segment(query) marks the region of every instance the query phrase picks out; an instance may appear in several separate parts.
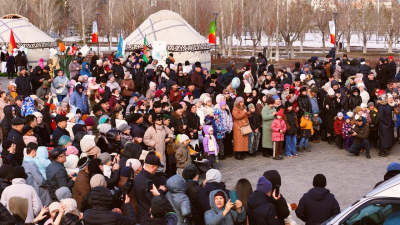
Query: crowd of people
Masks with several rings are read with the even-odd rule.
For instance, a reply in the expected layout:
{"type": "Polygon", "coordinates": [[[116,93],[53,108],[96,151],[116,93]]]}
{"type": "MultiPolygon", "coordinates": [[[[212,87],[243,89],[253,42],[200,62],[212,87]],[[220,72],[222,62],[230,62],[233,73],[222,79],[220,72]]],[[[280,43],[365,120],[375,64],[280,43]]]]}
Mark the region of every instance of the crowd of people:
{"type": "MultiPolygon", "coordinates": [[[[164,60],[143,60],[143,52],[137,51],[124,58],[114,56],[100,57],[94,51],[88,62],[79,51],[66,69],[70,74],[54,65],[56,56],[45,65],[44,60],[37,66],[28,70],[27,60],[10,68],[9,78],[13,78],[14,68],[18,70],[17,78],[9,83],[6,91],[0,91],[0,111],[2,148],[0,174],[0,218],[2,224],[192,224],[200,225],[267,224],[294,224],[293,215],[309,224],[319,224],[340,212],[339,204],[326,187],[325,175],[318,174],[314,177],[313,188],[301,198],[298,205],[289,205],[278,189],[282,180],[277,170],[266,171],[258,180],[255,192],[247,179],[240,179],[233,191],[227,190],[222,180],[222,174],[215,168],[218,161],[233,157],[237,160],[249,160],[253,157],[262,156],[276,160],[298,158],[301,151],[312,152],[308,142],[318,143],[324,141],[357,156],[364,153],[368,160],[373,154],[373,148],[379,148],[379,157],[387,157],[398,138],[400,119],[398,112],[400,74],[396,74],[396,64],[391,57],[380,60],[374,71],[364,59],[336,58],[334,47],[324,59],[315,56],[303,63],[297,62],[292,70],[284,65],[278,70],[260,53],[239,69],[232,60],[224,72],[219,65],[213,74],[199,62],[176,63],[172,53],[164,60]],[[205,180],[200,184],[199,173],[205,173],[205,180]]],[[[396,164],[391,171],[391,176],[400,172],[400,165],[396,164]]],[[[26,59],[23,51],[17,54],[26,59]]]]}

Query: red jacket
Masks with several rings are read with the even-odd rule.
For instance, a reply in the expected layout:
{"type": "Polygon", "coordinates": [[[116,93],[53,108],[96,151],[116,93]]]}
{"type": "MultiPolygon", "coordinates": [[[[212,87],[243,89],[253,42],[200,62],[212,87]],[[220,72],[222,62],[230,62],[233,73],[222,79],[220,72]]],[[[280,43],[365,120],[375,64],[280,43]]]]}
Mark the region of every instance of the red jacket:
{"type": "Polygon", "coordinates": [[[171,105],[176,102],[179,103],[179,102],[181,98],[181,92],[178,88],[178,91],[176,91],[173,89],[171,89],[170,92],[169,97],[170,103],[171,105]],[[175,93],[178,93],[176,97],[175,94],[175,93]]]}
{"type": "Polygon", "coordinates": [[[341,119],[343,120],[339,120],[339,118],[336,118],[335,123],[334,121],[334,126],[335,134],[338,135],[342,135],[342,129],[344,122],[345,122],[343,118],[341,119]]]}

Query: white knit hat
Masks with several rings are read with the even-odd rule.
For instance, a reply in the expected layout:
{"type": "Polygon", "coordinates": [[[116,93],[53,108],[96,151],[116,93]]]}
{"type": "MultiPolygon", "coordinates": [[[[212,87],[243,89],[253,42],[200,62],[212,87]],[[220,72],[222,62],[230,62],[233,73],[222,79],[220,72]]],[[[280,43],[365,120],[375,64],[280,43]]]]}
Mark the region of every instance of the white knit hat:
{"type": "Polygon", "coordinates": [[[362,108],[367,107],[367,104],[363,103],[359,106],[362,108]]]}
{"type": "Polygon", "coordinates": [[[69,121],[74,118],[75,118],[75,114],[73,113],[69,113],[65,116],[68,117],[68,121],[69,121]]]}
{"type": "Polygon", "coordinates": [[[189,137],[185,134],[183,134],[179,136],[179,142],[182,143],[187,140],[189,140],[189,137]]]}
{"type": "Polygon", "coordinates": [[[327,92],[328,96],[329,94],[330,96],[335,95],[335,93],[333,89],[331,88],[329,88],[327,92]]]}

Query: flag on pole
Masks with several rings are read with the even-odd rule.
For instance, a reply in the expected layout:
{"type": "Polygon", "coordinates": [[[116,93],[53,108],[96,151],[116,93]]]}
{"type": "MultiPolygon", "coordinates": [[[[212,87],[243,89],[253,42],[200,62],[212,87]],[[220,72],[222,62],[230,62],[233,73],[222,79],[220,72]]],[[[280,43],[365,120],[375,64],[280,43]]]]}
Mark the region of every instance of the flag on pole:
{"type": "Polygon", "coordinates": [[[215,21],[211,22],[209,34],[209,43],[216,44],[216,35],[215,30],[216,32],[215,27],[216,29],[215,25],[215,21]]]}
{"type": "Polygon", "coordinates": [[[12,29],[11,28],[10,37],[8,51],[8,52],[12,54],[13,53],[13,49],[17,47],[15,41],[12,29]]]}
{"type": "Polygon", "coordinates": [[[120,35],[119,43],[118,44],[118,48],[116,54],[116,58],[118,58],[120,56],[124,57],[123,56],[123,42],[122,35],[120,35]]]}
{"type": "Polygon", "coordinates": [[[97,21],[93,21],[92,36],[92,43],[98,43],[98,30],[97,21]]]}
{"type": "Polygon", "coordinates": [[[330,43],[334,45],[335,45],[335,25],[334,21],[329,21],[330,38],[330,43]]]}
{"type": "Polygon", "coordinates": [[[147,64],[148,63],[147,52],[147,45],[146,47],[147,43],[146,37],[144,38],[143,51],[143,62],[144,60],[147,64]]]}

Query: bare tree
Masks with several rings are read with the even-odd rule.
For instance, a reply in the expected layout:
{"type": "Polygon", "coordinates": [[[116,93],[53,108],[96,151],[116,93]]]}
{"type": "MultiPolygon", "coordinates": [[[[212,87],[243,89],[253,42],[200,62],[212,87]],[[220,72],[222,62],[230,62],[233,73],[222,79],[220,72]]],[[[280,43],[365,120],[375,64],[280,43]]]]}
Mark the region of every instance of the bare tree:
{"type": "Polygon", "coordinates": [[[95,10],[96,10],[95,5],[96,4],[94,0],[70,0],[72,13],[71,15],[73,20],[74,20],[79,31],[80,31],[84,46],[86,43],[86,30],[90,25],[93,21],[95,16],[94,14],[95,10]]]}
{"type": "Polygon", "coordinates": [[[32,14],[31,13],[30,21],[40,29],[46,33],[49,34],[51,30],[58,30],[62,23],[62,19],[63,15],[62,10],[62,2],[51,0],[38,0],[36,1],[28,1],[29,7],[37,10],[30,10],[32,14]],[[51,8],[53,10],[47,10],[51,8]]]}
{"type": "Polygon", "coordinates": [[[315,27],[321,32],[322,36],[323,54],[325,54],[325,35],[328,30],[329,22],[332,18],[332,12],[331,7],[329,7],[330,0],[321,0],[317,2],[315,6],[315,13],[314,17],[315,27]]]}

